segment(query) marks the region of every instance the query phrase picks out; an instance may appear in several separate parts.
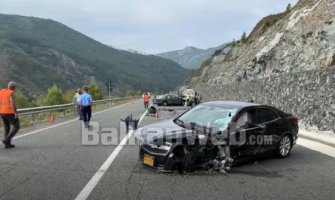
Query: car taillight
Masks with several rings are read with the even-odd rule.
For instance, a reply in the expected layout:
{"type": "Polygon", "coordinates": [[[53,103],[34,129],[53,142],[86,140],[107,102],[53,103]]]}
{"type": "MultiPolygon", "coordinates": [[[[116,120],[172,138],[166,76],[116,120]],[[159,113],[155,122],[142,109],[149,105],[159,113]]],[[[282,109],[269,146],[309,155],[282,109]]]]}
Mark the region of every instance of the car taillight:
{"type": "Polygon", "coordinates": [[[293,120],[294,124],[298,125],[299,119],[296,117],[294,117],[293,120]]]}

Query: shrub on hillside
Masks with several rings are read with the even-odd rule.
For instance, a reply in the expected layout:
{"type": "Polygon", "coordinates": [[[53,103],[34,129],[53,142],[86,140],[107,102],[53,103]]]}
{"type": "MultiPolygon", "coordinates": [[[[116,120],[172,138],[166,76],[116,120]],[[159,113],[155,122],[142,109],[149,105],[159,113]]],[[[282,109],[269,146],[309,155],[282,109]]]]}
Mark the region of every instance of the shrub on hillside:
{"type": "Polygon", "coordinates": [[[58,86],[54,85],[50,88],[49,88],[46,96],[43,103],[46,105],[55,105],[64,104],[65,102],[65,100],[63,92],[58,86]]]}
{"type": "Polygon", "coordinates": [[[89,92],[91,95],[94,101],[95,100],[100,100],[104,99],[104,95],[102,89],[95,83],[93,82],[89,84],[88,89],[89,87],[89,92]]]}

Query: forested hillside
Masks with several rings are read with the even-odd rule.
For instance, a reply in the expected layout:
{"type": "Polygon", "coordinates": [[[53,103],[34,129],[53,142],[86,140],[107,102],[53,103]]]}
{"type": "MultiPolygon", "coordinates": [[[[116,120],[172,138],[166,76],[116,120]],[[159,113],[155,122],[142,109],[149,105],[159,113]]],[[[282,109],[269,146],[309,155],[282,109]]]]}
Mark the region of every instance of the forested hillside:
{"type": "Polygon", "coordinates": [[[26,94],[42,94],[55,83],[65,90],[79,87],[94,81],[103,88],[108,79],[112,79],[113,90],[114,94],[122,94],[129,90],[138,91],[168,91],[183,82],[189,72],[176,63],[166,59],[150,55],[151,56],[142,55],[115,49],[94,40],[60,23],[51,20],[29,17],[6,15],[0,14],[0,72],[1,74],[0,83],[3,88],[10,79],[18,82],[18,87],[26,94]]]}

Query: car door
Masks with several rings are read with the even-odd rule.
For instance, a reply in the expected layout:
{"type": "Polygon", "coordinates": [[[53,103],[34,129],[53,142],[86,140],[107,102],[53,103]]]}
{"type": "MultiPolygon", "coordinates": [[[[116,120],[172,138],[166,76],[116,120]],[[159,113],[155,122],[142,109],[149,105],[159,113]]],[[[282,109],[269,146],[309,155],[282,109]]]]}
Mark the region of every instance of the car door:
{"type": "Polygon", "coordinates": [[[166,103],[167,101],[167,105],[172,105],[173,103],[172,95],[167,95],[166,100],[167,98],[166,103]]]}
{"type": "Polygon", "coordinates": [[[173,103],[173,105],[180,105],[179,99],[178,96],[174,95],[172,95],[173,103]]]}
{"type": "Polygon", "coordinates": [[[169,95],[171,96],[170,101],[170,105],[175,105],[176,101],[176,99],[174,95],[169,95]]]}
{"type": "Polygon", "coordinates": [[[280,117],[273,109],[265,107],[261,107],[256,109],[254,123],[259,126],[263,126],[265,128],[263,138],[259,138],[258,144],[259,142],[261,147],[261,152],[265,152],[272,149],[276,147],[276,145],[280,138],[282,133],[281,132],[283,124],[281,122],[280,117]]]}
{"type": "Polygon", "coordinates": [[[234,120],[235,131],[232,132],[229,137],[229,143],[231,146],[235,146],[236,152],[239,157],[248,157],[257,155],[260,151],[260,146],[257,142],[257,138],[262,137],[264,131],[263,128],[258,126],[254,125],[255,111],[255,109],[250,109],[248,110],[242,111],[237,117],[235,121],[234,120]]]}

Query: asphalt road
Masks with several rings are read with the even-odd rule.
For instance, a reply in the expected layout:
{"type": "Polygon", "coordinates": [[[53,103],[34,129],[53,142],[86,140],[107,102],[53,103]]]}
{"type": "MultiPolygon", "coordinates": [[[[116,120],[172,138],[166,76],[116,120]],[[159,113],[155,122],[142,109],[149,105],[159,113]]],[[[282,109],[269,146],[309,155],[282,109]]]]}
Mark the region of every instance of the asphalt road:
{"type": "MultiPolygon", "coordinates": [[[[91,188],[88,199],[186,199],[194,200],[199,199],[334,199],[335,193],[335,158],[301,146],[296,145],[288,159],[278,159],[272,158],[249,163],[233,168],[231,173],[227,175],[202,171],[183,175],[177,173],[169,174],[164,174],[148,168],[138,162],[138,145],[124,145],[107,170],[103,172],[103,176],[91,188]]],[[[73,120],[62,124],[58,124],[52,128],[46,127],[44,130],[21,136],[24,132],[14,142],[18,147],[10,150],[0,149],[0,199],[75,199],[83,190],[94,176],[100,172],[100,168],[118,146],[97,144],[93,146],[82,145],[82,130],[80,121],[73,120]]],[[[141,102],[129,103],[94,115],[93,121],[98,122],[102,128],[120,128],[120,119],[132,113],[134,118],[139,119],[145,111],[141,102]]],[[[141,122],[141,126],[169,118],[184,112],[183,108],[179,108],[174,111],[161,110],[159,119],[147,115],[141,122]]]]}

